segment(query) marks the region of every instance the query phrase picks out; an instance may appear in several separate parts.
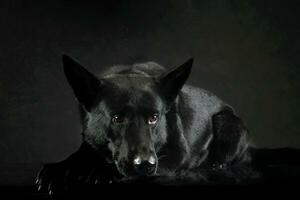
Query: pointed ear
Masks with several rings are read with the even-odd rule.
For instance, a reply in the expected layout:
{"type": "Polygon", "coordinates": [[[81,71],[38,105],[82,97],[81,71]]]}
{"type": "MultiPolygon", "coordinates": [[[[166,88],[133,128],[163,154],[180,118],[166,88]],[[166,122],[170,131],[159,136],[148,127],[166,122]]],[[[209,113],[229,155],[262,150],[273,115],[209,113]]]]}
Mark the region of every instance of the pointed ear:
{"type": "Polygon", "coordinates": [[[173,69],[161,75],[158,79],[158,90],[161,96],[166,100],[167,104],[171,103],[176,97],[184,84],[188,78],[191,71],[192,66],[193,62],[193,58],[190,58],[190,59],[180,66],[173,69]]]}
{"type": "Polygon", "coordinates": [[[63,55],[62,57],[64,69],[65,74],[68,81],[71,86],[76,97],[80,104],[84,106],[84,107],[88,112],[91,109],[98,99],[101,85],[101,81],[96,78],[93,74],[88,71],[77,62],[70,57],[66,55],[63,55]]]}

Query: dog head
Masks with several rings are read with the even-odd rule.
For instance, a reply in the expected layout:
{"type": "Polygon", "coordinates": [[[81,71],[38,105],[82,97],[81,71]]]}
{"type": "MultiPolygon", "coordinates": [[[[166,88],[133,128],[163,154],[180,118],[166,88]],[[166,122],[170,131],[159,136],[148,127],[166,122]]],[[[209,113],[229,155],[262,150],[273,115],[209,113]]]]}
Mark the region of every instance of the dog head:
{"type": "Polygon", "coordinates": [[[191,70],[193,59],[189,60],[180,66],[164,73],[157,77],[152,77],[137,73],[120,73],[108,75],[100,78],[89,72],[76,61],[65,55],[63,57],[64,71],[67,79],[72,88],[84,114],[83,127],[83,134],[84,140],[101,153],[104,148],[109,150],[109,155],[103,155],[109,160],[115,163],[120,173],[126,176],[141,176],[150,175],[155,173],[158,165],[157,153],[166,142],[167,138],[167,124],[165,116],[188,77],[191,70]]]}

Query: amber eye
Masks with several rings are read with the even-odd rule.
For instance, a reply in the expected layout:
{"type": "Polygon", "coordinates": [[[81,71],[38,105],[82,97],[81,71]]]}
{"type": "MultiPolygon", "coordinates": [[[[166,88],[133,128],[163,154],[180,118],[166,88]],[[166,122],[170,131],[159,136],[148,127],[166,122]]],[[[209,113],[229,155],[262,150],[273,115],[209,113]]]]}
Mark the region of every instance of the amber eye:
{"type": "Polygon", "coordinates": [[[158,118],[159,118],[157,114],[154,114],[151,116],[150,117],[148,120],[148,124],[153,125],[157,123],[158,122],[158,118]]]}
{"type": "Polygon", "coordinates": [[[126,121],[125,117],[123,117],[120,115],[114,115],[111,120],[112,122],[113,123],[117,125],[126,123],[126,121]]]}

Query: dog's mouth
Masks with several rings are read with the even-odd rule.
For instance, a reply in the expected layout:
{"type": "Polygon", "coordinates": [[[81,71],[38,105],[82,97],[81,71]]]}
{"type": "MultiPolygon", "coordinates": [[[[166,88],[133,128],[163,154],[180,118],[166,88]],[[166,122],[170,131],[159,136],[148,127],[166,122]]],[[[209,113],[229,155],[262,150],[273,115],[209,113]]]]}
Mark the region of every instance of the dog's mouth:
{"type": "Polygon", "coordinates": [[[133,169],[132,171],[131,167],[127,166],[129,165],[124,163],[126,162],[118,161],[120,162],[116,161],[115,162],[116,167],[120,174],[124,176],[125,177],[131,177],[135,174],[133,174],[133,169]]]}

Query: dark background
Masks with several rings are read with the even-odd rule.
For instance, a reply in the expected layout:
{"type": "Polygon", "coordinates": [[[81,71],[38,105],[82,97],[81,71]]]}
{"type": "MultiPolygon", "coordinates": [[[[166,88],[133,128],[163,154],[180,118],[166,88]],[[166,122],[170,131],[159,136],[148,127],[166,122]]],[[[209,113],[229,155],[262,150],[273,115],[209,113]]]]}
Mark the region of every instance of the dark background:
{"type": "Polygon", "coordinates": [[[167,67],[179,65],[193,55],[195,59],[194,67],[188,83],[210,90],[233,106],[246,123],[251,133],[252,142],[259,147],[300,147],[300,135],[298,126],[300,118],[300,110],[298,105],[300,98],[299,62],[300,50],[300,9],[298,1],[258,0],[167,0],[163,1],[135,0],[110,0],[94,2],[79,0],[60,1],[56,0],[36,1],[12,1],[7,0],[0,3],[0,152],[0,163],[6,170],[1,170],[2,183],[11,183],[10,176],[19,177],[18,183],[22,183],[24,173],[16,174],[18,163],[24,163],[22,168],[30,174],[33,170],[30,163],[54,162],[64,159],[80,146],[80,127],[76,101],[62,71],[61,54],[66,53],[77,59],[92,72],[98,72],[111,65],[153,60],[167,67]]]}

